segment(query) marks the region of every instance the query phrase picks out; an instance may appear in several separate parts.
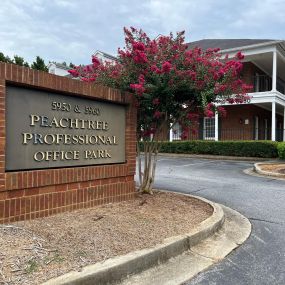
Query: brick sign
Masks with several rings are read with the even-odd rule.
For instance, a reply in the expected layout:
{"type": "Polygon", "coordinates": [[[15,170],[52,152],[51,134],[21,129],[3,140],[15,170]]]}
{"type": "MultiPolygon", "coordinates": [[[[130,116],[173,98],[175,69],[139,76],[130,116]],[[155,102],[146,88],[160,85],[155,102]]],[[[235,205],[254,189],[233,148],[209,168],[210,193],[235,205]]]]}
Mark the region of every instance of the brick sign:
{"type": "Polygon", "coordinates": [[[136,100],[132,94],[97,84],[95,85],[15,65],[0,62],[0,223],[9,223],[21,220],[27,220],[94,206],[133,199],[136,195],[134,178],[136,167],[136,121],[137,117],[136,100]]]}
{"type": "Polygon", "coordinates": [[[6,171],[52,168],[117,163],[125,163],[125,133],[126,107],[122,105],[83,98],[19,87],[7,86],[6,105],[6,171]]]}

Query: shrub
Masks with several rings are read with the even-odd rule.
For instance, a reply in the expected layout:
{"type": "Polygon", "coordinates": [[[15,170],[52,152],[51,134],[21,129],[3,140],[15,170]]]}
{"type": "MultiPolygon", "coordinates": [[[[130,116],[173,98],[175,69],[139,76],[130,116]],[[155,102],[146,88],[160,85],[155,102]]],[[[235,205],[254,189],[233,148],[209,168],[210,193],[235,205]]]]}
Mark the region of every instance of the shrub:
{"type": "Polygon", "coordinates": [[[285,159],[285,142],[280,142],[282,143],[278,143],[277,149],[278,151],[278,155],[280,159],[285,159]]]}
{"type": "MultiPolygon", "coordinates": [[[[269,158],[273,158],[278,157],[277,148],[278,143],[269,141],[201,141],[198,140],[194,141],[186,141],[164,142],[160,142],[160,153],[173,153],[196,154],[203,154],[216,155],[233,156],[256,157],[269,158]]],[[[283,154],[285,159],[285,144],[283,144],[283,154]]]]}

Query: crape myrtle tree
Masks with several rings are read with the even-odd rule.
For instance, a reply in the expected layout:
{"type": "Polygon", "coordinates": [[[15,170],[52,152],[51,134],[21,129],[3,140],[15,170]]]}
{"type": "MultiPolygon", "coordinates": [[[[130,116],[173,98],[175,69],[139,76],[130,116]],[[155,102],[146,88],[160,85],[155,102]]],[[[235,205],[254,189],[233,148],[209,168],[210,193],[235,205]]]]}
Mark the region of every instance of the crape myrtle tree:
{"type": "Polygon", "coordinates": [[[250,99],[246,94],[252,87],[244,84],[240,77],[243,64],[242,63],[243,55],[239,52],[234,59],[222,58],[219,49],[211,49],[203,50],[199,47],[189,50],[184,40],[184,32],[180,32],[175,35],[161,36],[155,39],[150,39],[145,32],[131,27],[130,29],[124,28],[125,40],[125,47],[118,50],[117,62],[100,62],[97,57],[92,56],[92,64],[85,66],[77,66],[68,72],[75,77],[79,77],[81,80],[95,84],[102,84],[125,91],[132,92],[136,98],[138,111],[137,124],[138,158],[139,162],[138,169],[139,173],[140,191],[146,193],[152,193],[156,167],[157,155],[159,151],[159,141],[164,130],[169,131],[175,123],[179,123],[182,127],[182,139],[187,137],[189,130],[194,130],[198,125],[199,116],[213,117],[216,112],[225,117],[225,110],[218,106],[224,103],[244,103],[250,99]],[[140,155],[144,156],[143,162],[140,155]]]}

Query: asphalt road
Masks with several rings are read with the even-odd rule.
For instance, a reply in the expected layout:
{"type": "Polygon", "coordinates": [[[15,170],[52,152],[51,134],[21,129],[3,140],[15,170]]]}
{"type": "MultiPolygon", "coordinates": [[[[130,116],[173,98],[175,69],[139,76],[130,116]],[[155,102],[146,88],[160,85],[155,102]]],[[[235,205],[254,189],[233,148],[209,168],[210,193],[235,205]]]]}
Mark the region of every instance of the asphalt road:
{"type": "Polygon", "coordinates": [[[250,238],[241,246],[222,261],[208,270],[200,274],[195,278],[187,283],[187,285],[199,284],[214,285],[285,285],[285,181],[268,178],[250,176],[243,173],[244,169],[252,167],[252,163],[248,162],[226,161],[199,159],[159,157],[155,187],[175,191],[189,193],[209,199],[235,209],[247,217],[252,224],[253,228],[250,238]]]}

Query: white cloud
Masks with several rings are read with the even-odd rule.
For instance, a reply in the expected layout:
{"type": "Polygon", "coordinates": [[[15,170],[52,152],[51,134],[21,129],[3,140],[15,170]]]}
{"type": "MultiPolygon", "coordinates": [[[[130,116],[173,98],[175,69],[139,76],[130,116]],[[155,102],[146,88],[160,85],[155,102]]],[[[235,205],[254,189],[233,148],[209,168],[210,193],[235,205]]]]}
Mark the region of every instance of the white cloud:
{"type": "Polygon", "coordinates": [[[70,0],[55,0],[53,1],[55,5],[61,7],[65,8],[69,8],[73,9],[73,8],[77,7],[78,1],[70,0]]]}
{"type": "Polygon", "coordinates": [[[249,33],[249,35],[259,37],[263,34],[267,38],[277,38],[273,34],[278,34],[279,39],[281,35],[282,25],[284,28],[285,20],[284,13],[285,5],[285,1],[275,0],[264,0],[261,2],[257,0],[247,2],[245,12],[240,14],[238,18],[234,20],[230,26],[231,28],[249,33]]]}
{"type": "Polygon", "coordinates": [[[1,0],[0,25],[1,51],[11,56],[15,54],[21,55],[27,60],[32,61],[36,55],[42,56],[45,60],[72,61],[77,64],[89,62],[91,54],[98,49],[115,54],[118,47],[123,45],[123,34],[122,30],[124,26],[135,26],[143,29],[152,37],[174,31],[186,30],[187,40],[197,40],[203,38],[284,38],[283,28],[285,23],[285,19],[283,15],[285,8],[285,0],[253,0],[249,1],[245,0],[228,1],[224,0],[175,0],[148,0],[144,1],[134,0],[98,0],[94,1],[88,0],[53,0],[49,1],[41,0],[1,0]]]}

